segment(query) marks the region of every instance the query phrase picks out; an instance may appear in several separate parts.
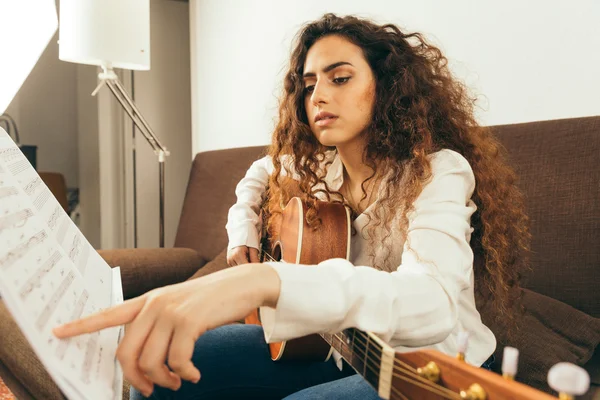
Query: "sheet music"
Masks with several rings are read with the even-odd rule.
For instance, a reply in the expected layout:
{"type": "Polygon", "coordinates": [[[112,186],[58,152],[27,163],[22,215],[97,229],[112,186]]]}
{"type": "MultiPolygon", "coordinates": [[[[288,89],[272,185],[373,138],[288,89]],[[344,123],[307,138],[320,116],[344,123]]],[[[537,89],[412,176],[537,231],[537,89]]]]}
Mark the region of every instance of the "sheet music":
{"type": "Polygon", "coordinates": [[[91,334],[64,340],[57,340],[51,332],[55,326],[92,313],[123,301],[119,268],[111,269],[91,246],[54,197],[23,154],[4,130],[0,128],[0,295],[39,358],[65,395],[71,399],[121,399],[122,373],[114,356],[122,332],[120,328],[113,328],[91,334]]]}

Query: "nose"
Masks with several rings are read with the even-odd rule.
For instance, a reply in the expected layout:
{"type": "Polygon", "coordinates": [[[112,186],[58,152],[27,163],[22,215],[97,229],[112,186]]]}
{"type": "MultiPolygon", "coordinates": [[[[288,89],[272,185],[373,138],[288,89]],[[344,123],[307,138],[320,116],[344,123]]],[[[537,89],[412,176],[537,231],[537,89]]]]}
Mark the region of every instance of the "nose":
{"type": "Polygon", "coordinates": [[[312,104],[316,106],[320,104],[328,104],[330,95],[326,85],[322,82],[317,82],[311,95],[311,100],[312,104]]]}

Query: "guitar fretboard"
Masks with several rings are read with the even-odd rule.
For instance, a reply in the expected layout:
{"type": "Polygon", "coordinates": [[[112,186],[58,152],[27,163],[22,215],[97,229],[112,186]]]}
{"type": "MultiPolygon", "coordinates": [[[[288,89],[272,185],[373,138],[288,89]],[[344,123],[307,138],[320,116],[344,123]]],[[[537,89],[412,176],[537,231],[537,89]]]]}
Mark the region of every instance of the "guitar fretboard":
{"type": "Polygon", "coordinates": [[[377,389],[379,382],[382,354],[382,347],[377,342],[373,340],[369,334],[353,328],[350,328],[336,334],[321,334],[325,341],[329,343],[342,357],[345,361],[361,375],[369,383],[377,389]]]}

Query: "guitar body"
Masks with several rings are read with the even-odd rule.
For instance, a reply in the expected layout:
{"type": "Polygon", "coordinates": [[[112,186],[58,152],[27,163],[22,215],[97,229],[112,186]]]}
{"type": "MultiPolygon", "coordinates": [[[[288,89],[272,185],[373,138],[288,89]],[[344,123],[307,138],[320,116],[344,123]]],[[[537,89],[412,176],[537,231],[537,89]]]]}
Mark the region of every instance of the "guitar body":
{"type": "MultiPolygon", "coordinates": [[[[307,207],[299,197],[293,197],[282,211],[280,226],[275,237],[271,239],[272,247],[269,252],[273,259],[289,263],[315,265],[325,260],[333,258],[340,258],[349,259],[350,253],[351,225],[350,210],[342,204],[338,203],[318,202],[318,217],[322,222],[318,229],[313,229],[308,226],[305,218],[307,207]]],[[[269,344],[272,360],[292,360],[325,361],[331,356],[332,348],[320,335],[314,334],[288,341],[269,344]]],[[[245,318],[245,323],[261,325],[258,309],[245,318]]]]}

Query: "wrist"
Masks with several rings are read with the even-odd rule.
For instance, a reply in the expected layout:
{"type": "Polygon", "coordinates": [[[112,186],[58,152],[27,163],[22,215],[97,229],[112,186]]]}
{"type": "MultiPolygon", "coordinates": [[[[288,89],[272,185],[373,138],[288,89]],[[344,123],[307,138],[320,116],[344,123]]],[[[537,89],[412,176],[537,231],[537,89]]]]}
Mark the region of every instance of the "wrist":
{"type": "Polygon", "coordinates": [[[275,269],[267,264],[256,263],[251,265],[256,272],[255,274],[256,280],[256,286],[260,293],[260,305],[275,308],[279,298],[281,283],[279,276],[275,269]]]}

